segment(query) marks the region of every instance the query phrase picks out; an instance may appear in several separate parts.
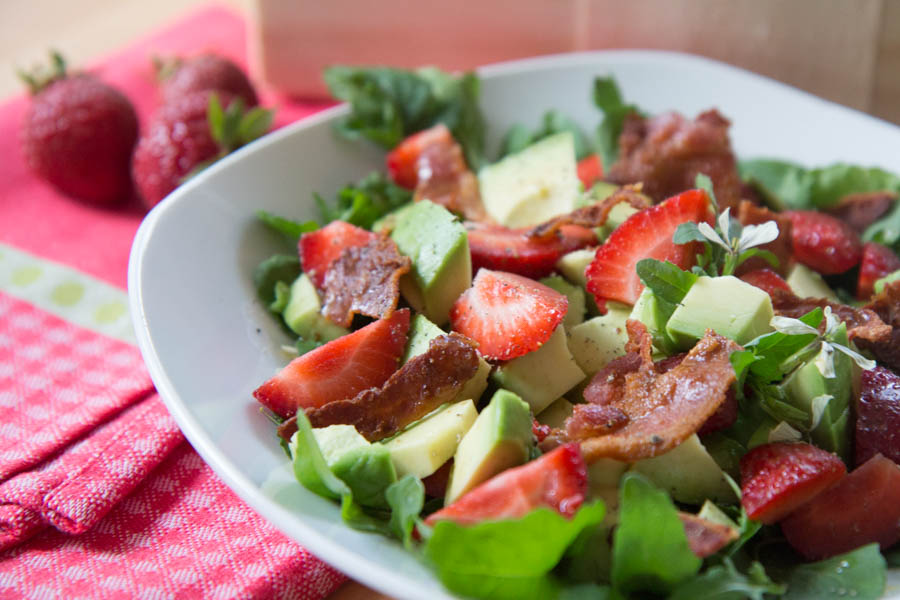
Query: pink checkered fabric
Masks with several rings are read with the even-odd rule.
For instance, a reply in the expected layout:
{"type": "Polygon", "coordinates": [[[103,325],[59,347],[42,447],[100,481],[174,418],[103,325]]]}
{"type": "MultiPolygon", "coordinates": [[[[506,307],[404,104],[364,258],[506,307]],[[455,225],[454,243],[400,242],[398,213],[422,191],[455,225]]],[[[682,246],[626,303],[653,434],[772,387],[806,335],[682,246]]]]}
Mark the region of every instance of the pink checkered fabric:
{"type": "Polygon", "coordinates": [[[272,528],[222,484],[187,443],[182,443],[134,492],[115,506],[95,527],[76,537],[49,528],[29,542],[0,554],[0,598],[49,598],[62,596],[71,599],[190,598],[277,598],[292,599],[321,598],[333,592],[345,578],[272,528]]]}
{"type": "Polygon", "coordinates": [[[0,482],[43,461],[59,448],[69,444],[124,408],[151,393],[153,386],[138,350],[128,344],[99,335],[66,322],[27,303],[0,292],[0,482]]]}

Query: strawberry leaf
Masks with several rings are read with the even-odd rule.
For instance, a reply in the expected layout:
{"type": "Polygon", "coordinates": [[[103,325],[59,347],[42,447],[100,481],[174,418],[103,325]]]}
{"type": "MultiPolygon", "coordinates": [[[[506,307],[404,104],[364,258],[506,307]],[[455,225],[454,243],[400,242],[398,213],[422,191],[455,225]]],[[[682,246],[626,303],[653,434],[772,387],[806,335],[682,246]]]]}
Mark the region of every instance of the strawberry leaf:
{"type": "Polygon", "coordinates": [[[216,141],[221,144],[224,138],[225,122],[225,116],[223,108],[217,94],[214,93],[209,96],[209,102],[207,112],[207,117],[212,138],[216,141]]]}
{"type": "Polygon", "coordinates": [[[256,107],[246,113],[240,121],[238,128],[238,138],[242,145],[252,142],[268,132],[271,126],[274,115],[273,110],[256,107]]]}

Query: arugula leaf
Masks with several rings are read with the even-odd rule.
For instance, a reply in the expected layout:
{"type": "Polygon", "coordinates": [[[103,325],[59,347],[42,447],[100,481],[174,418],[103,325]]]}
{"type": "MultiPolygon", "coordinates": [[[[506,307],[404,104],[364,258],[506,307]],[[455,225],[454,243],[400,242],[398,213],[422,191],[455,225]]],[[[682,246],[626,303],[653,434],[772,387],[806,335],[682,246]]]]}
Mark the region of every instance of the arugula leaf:
{"type": "Polygon", "coordinates": [[[303,234],[318,229],[318,224],[314,221],[297,222],[274,214],[264,210],[258,210],[256,213],[257,218],[271,228],[281,233],[295,241],[303,234]]]}
{"type": "Polygon", "coordinates": [[[784,600],[817,600],[842,599],[850,597],[860,600],[877,600],[884,592],[886,581],[886,564],[877,544],[870,544],[850,552],[811,564],[801,564],[791,569],[786,579],[787,589],[784,600]]]}
{"type": "Polygon", "coordinates": [[[636,271],[643,284],[652,290],[658,301],[667,312],[666,317],[668,318],[685,296],[698,277],[696,274],[684,271],[669,261],[660,261],[656,259],[649,258],[640,260],[636,265],[636,271]]]}
{"type": "Polygon", "coordinates": [[[271,306],[277,300],[276,289],[279,283],[288,286],[300,275],[302,271],[298,257],[294,255],[288,255],[276,254],[265,259],[254,269],[253,278],[258,297],[267,306],[271,306]]]}
{"type": "Polygon", "coordinates": [[[624,600],[624,598],[614,590],[608,586],[604,586],[588,583],[584,583],[565,587],[560,592],[556,600],[624,600]]]}
{"type": "Polygon", "coordinates": [[[526,127],[520,124],[513,125],[504,137],[501,146],[499,159],[509,154],[517,153],[533,143],[557,133],[568,131],[573,134],[575,145],[576,158],[580,160],[592,153],[593,149],[578,124],[569,117],[556,110],[549,110],[543,116],[541,126],[532,132],[526,127]]]}
{"type": "Polygon", "coordinates": [[[583,531],[567,550],[565,555],[558,568],[557,572],[563,575],[567,581],[582,582],[608,582],[610,578],[611,560],[611,547],[609,541],[609,528],[601,524],[583,531]]]}
{"type": "MultiPolygon", "coordinates": [[[[781,380],[785,374],[797,364],[797,353],[803,350],[817,337],[813,334],[790,335],[778,332],[773,332],[761,336],[745,344],[745,350],[733,353],[730,359],[740,382],[748,371],[763,382],[768,383],[781,380]]],[[[813,328],[817,328],[824,318],[823,310],[818,307],[798,319],[813,328]]]]}
{"type": "Polygon", "coordinates": [[[900,252],[900,201],[896,201],[893,209],[886,215],[868,227],[863,234],[862,239],[865,241],[874,241],[892,247],[896,252],[900,252]]]}
{"type": "Polygon", "coordinates": [[[615,80],[611,77],[597,77],[594,81],[593,95],[594,103],[604,114],[603,119],[597,131],[597,147],[603,161],[604,169],[608,169],[616,160],[618,156],[618,140],[623,128],[625,119],[629,113],[643,114],[635,105],[625,103],[615,80]]]}
{"type": "Polygon", "coordinates": [[[482,598],[540,599],[557,596],[561,586],[549,573],[560,560],[564,552],[584,529],[598,525],[606,512],[603,503],[599,501],[582,506],[572,519],[568,519],[549,508],[538,508],[519,519],[483,522],[472,526],[461,526],[445,519],[436,523],[424,549],[426,559],[433,564],[443,584],[452,591],[461,595],[482,598]]]}
{"type": "Polygon", "coordinates": [[[381,173],[374,171],[355,184],[344,186],[330,206],[319,194],[313,195],[325,224],[335,220],[340,220],[369,230],[377,220],[396,209],[412,201],[412,192],[396,185],[381,173]]]}
{"type": "Polygon", "coordinates": [[[702,562],[690,549],[683,526],[673,502],[666,493],[656,488],[642,476],[628,471],[621,479],[619,523],[613,538],[612,582],[615,588],[622,592],[647,591],[659,593],[666,593],[697,573],[702,562]]]}
{"type": "Polygon", "coordinates": [[[753,562],[746,575],[738,571],[730,560],[726,559],[722,565],[713,566],[701,574],[681,585],[669,596],[669,600],[693,600],[701,597],[707,600],[764,600],[766,594],[782,595],[787,587],[774,582],[767,576],[763,567],[759,562],[753,562]]]}
{"type": "Polygon", "coordinates": [[[409,474],[387,487],[385,494],[386,499],[392,510],[390,521],[390,526],[394,535],[403,542],[404,546],[408,549],[412,548],[413,540],[412,533],[417,519],[423,508],[425,495],[423,483],[413,475],[409,474]]]}
{"type": "Polygon", "coordinates": [[[478,169],[483,162],[485,124],[478,103],[481,83],[473,72],[457,77],[434,68],[423,68],[415,71],[383,67],[365,68],[345,66],[336,66],[324,70],[325,81],[334,97],[350,103],[352,113],[338,123],[337,132],[351,139],[365,138],[387,149],[393,148],[407,136],[443,122],[462,146],[470,169],[478,169]]]}

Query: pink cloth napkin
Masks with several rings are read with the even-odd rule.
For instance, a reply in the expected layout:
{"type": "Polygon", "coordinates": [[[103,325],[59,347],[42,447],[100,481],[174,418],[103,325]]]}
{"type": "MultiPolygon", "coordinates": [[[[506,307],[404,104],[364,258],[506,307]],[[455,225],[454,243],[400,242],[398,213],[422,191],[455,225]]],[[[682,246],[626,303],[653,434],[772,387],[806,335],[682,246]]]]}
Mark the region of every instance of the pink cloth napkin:
{"type": "MultiPolygon", "coordinates": [[[[345,578],[280,533],[233,494],[188,445],[156,393],[135,346],[54,312],[0,282],[0,597],[132,598],[136,597],[223,598],[321,598],[332,593],[345,578]]],[[[0,105],[0,273],[12,250],[52,272],[56,267],[86,278],[88,287],[124,288],[129,247],[144,212],[136,201],[115,210],[97,209],[65,197],[29,174],[20,155],[18,136],[28,99],[22,96],[0,105]]],[[[89,68],[131,98],[144,125],[159,103],[150,60],[153,55],[194,54],[210,49],[244,64],[246,35],[244,19],[228,10],[212,6],[89,68]]],[[[262,91],[262,104],[279,108],[275,125],[283,125],[329,105],[327,101],[293,102],[262,91]]],[[[17,270],[10,281],[26,289],[41,267],[17,270]]],[[[61,305],[71,301],[72,295],[60,297],[61,305]]]]}

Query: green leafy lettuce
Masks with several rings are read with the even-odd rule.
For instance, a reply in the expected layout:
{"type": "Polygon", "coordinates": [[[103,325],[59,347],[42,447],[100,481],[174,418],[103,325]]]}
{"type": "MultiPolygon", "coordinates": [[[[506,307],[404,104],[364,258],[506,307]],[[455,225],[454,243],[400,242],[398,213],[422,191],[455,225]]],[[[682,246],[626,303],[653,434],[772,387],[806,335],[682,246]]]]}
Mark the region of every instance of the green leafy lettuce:
{"type": "Polygon", "coordinates": [[[339,220],[370,230],[374,223],[382,217],[408,203],[412,200],[412,193],[408,190],[396,185],[381,173],[372,172],[357,183],[348,185],[339,191],[333,202],[329,203],[317,193],[314,196],[324,223],[339,220]]]}
{"type": "Polygon", "coordinates": [[[578,124],[569,117],[557,110],[549,110],[543,116],[541,124],[537,129],[532,130],[521,124],[517,124],[511,127],[504,137],[501,146],[499,158],[523,150],[528,146],[540,140],[555,134],[568,131],[573,134],[575,145],[576,158],[580,160],[593,153],[594,149],[578,124]]]}
{"type": "Polygon", "coordinates": [[[337,132],[351,139],[367,139],[387,149],[393,148],[407,136],[443,122],[462,146],[469,166],[475,170],[483,164],[485,124],[478,103],[480,83],[475,73],[466,73],[458,77],[434,68],[407,70],[383,67],[365,68],[345,66],[336,66],[325,70],[324,79],[334,97],[349,102],[352,113],[338,123],[337,132]]]}
{"type": "Polygon", "coordinates": [[[614,163],[618,156],[618,139],[624,127],[625,118],[631,113],[643,114],[635,105],[625,103],[615,79],[611,77],[598,77],[594,79],[593,96],[594,103],[603,114],[603,119],[597,130],[597,143],[598,151],[602,158],[605,170],[614,163]]]}

